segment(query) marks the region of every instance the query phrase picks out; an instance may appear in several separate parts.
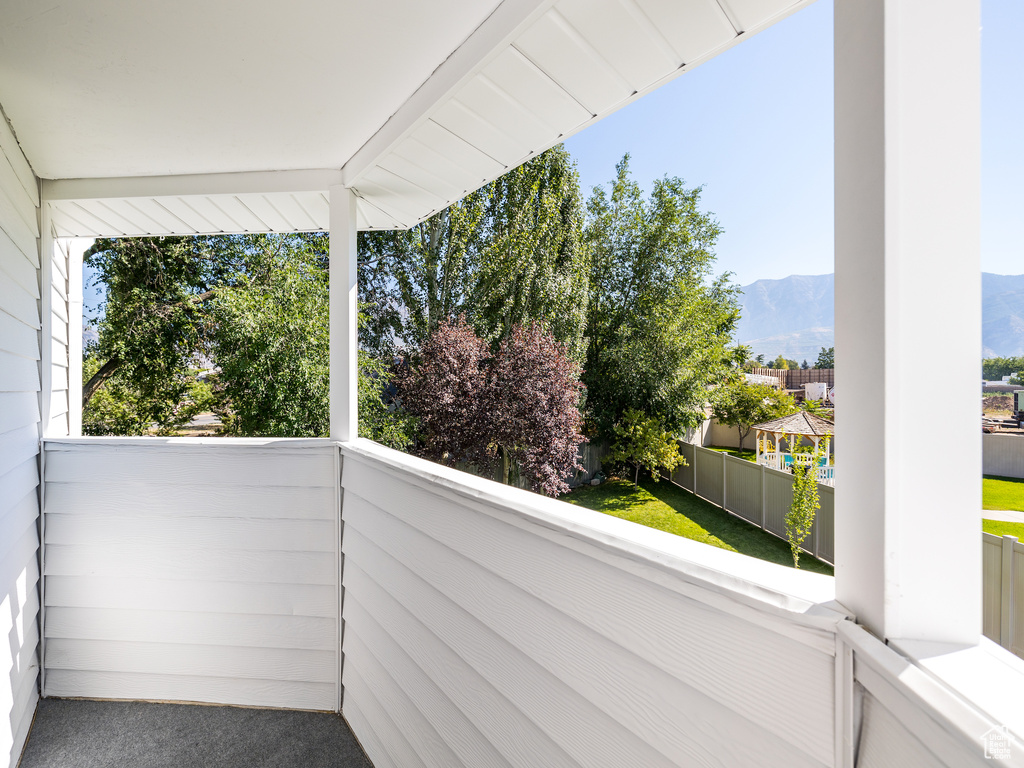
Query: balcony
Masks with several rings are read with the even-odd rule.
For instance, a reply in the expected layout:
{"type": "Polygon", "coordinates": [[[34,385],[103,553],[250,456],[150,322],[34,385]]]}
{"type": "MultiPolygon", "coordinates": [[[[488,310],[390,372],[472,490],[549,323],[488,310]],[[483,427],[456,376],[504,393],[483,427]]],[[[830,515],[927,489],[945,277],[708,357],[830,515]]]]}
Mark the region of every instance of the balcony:
{"type": "MultiPolygon", "coordinates": [[[[82,438],[45,440],[41,671],[44,697],[193,702],[341,712],[375,766],[844,765],[856,731],[853,701],[863,697],[862,755],[913,746],[919,755],[977,757],[971,741],[983,721],[925,657],[917,665],[869,635],[834,599],[834,579],[748,558],[441,467],[364,441],[82,438]]],[[[154,754],[179,754],[167,728],[177,722],[221,722],[219,749],[256,751],[247,764],[260,765],[251,717],[185,706],[157,719],[131,715],[120,728],[128,750],[150,742],[154,754]]],[[[29,768],[57,748],[81,754],[94,748],[94,723],[76,702],[43,701],[26,755],[29,768]]],[[[1024,664],[986,641],[977,654],[1024,680],[1024,664]]],[[[1021,713],[1012,695],[992,715],[1011,720],[1021,713]]],[[[324,736],[341,755],[344,733],[324,736]]]]}

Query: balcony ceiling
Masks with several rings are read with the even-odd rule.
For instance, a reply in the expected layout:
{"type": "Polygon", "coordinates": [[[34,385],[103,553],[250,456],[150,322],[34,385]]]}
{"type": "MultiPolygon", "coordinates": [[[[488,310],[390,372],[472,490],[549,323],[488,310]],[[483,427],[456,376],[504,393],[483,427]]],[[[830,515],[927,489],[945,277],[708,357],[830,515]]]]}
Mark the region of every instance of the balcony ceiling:
{"type": "MultiPolygon", "coordinates": [[[[0,7],[0,102],[36,175],[44,179],[159,177],[312,169],[340,171],[337,180],[357,190],[361,227],[409,227],[521,162],[810,2],[806,0],[378,0],[294,0],[290,3],[191,0],[163,3],[87,0],[42,5],[36,0],[6,0],[0,7]]],[[[57,184],[50,203],[57,232],[66,235],[154,234],[164,232],[291,231],[326,227],[327,174],[303,174],[262,191],[251,176],[238,190],[167,189],[107,184],[100,193],[87,183],[57,184]]]]}

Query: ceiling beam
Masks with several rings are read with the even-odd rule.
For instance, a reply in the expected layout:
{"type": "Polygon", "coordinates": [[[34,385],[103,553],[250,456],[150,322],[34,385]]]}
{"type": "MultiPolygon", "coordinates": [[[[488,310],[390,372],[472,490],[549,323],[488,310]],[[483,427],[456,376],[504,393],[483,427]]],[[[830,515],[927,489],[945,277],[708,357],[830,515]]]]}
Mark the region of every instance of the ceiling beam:
{"type": "Polygon", "coordinates": [[[359,179],[427,119],[436,106],[443,103],[463,85],[480,71],[524,30],[554,5],[555,0],[503,0],[490,16],[445,60],[379,130],[352,156],[342,169],[344,186],[357,186],[359,179]]]}
{"type": "Polygon", "coordinates": [[[271,171],[162,176],[42,180],[42,198],[43,202],[136,198],[285,193],[306,192],[326,192],[341,181],[341,172],[336,169],[271,171]]]}

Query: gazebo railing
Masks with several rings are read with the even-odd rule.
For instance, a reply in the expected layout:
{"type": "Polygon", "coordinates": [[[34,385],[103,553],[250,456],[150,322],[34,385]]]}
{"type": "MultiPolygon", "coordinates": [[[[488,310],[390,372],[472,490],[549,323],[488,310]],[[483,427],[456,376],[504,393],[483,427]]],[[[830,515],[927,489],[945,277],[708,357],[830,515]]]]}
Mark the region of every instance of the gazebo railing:
{"type": "MultiPolygon", "coordinates": [[[[802,465],[812,465],[815,460],[814,456],[809,454],[795,454],[776,451],[762,451],[758,457],[758,463],[770,468],[783,471],[787,470],[795,463],[802,465]]],[[[819,464],[828,460],[824,457],[818,457],[819,466],[814,467],[817,482],[834,487],[835,466],[830,464],[819,464]]]]}

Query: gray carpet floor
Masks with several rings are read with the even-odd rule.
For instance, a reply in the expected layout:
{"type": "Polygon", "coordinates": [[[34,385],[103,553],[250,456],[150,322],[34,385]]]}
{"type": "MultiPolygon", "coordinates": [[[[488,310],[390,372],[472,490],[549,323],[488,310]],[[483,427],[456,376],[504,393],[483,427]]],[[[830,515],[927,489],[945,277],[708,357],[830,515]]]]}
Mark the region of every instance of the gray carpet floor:
{"type": "Polygon", "coordinates": [[[41,699],[19,768],[262,768],[295,766],[305,768],[373,768],[341,717],[331,714],[274,710],[170,704],[41,699]]]}

